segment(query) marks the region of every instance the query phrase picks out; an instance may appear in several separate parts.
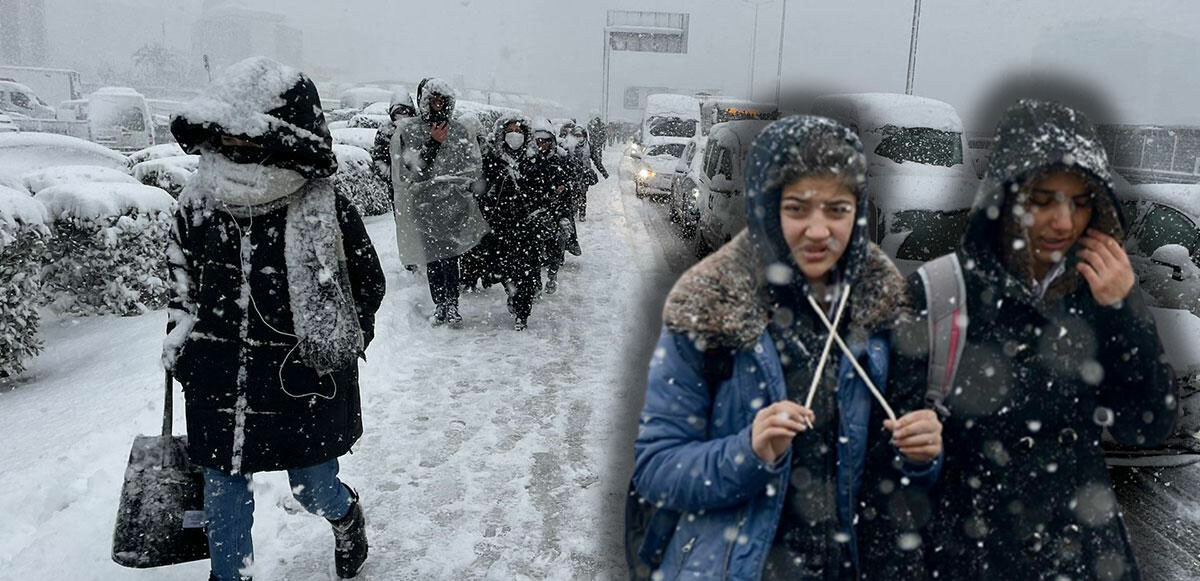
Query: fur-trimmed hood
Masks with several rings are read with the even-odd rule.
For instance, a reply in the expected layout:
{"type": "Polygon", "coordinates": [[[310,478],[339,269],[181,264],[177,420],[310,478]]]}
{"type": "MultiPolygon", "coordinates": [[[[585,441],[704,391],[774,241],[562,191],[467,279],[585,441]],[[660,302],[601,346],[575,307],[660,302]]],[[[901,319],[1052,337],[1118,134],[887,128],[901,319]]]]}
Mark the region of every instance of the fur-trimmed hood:
{"type": "MultiPolygon", "coordinates": [[[[664,325],[672,332],[686,335],[705,348],[725,348],[742,349],[752,347],[769,323],[772,307],[764,266],[747,233],[743,231],[719,250],[684,273],[667,297],[663,315],[664,325]]],[[[886,254],[874,243],[868,243],[866,257],[853,288],[845,317],[849,320],[850,338],[861,339],[871,332],[890,328],[908,312],[904,278],[886,254]]]]}

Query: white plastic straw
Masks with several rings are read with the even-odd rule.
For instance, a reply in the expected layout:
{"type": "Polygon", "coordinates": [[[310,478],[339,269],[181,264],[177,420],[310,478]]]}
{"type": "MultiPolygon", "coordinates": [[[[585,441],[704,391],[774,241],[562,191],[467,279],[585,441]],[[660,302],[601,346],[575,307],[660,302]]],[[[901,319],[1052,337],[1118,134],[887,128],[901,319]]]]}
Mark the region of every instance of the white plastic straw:
{"type": "Polygon", "coordinates": [[[841,349],[865,383],[872,394],[880,403],[891,420],[896,421],[895,414],[874,384],[867,373],[861,367],[851,351],[838,334],[836,329],[832,326],[827,317],[816,302],[811,295],[807,297],[810,303],[824,324],[829,328],[831,335],[838,344],[841,349]]]}

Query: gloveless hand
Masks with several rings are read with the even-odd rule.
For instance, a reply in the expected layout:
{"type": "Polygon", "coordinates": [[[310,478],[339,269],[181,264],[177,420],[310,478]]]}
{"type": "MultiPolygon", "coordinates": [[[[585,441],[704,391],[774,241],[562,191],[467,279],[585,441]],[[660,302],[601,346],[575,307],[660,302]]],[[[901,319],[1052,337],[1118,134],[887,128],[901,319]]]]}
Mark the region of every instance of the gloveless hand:
{"type": "Polygon", "coordinates": [[[884,427],[893,432],[893,443],[908,460],[920,463],[930,462],[942,453],[942,425],[934,410],[922,409],[904,415],[896,420],[884,420],[884,427]]]}
{"type": "Polygon", "coordinates": [[[796,434],[803,431],[815,420],[815,416],[811,410],[792,401],[779,401],[758,411],[751,428],[752,448],[757,456],[766,464],[774,464],[786,451],[796,434]]]}
{"type": "Polygon", "coordinates": [[[1129,295],[1136,281],[1135,275],[1129,259],[1121,244],[1113,237],[1090,228],[1077,242],[1083,247],[1077,253],[1082,260],[1076,267],[1088,283],[1093,296],[1097,303],[1103,306],[1112,306],[1118,304],[1129,295]]]}

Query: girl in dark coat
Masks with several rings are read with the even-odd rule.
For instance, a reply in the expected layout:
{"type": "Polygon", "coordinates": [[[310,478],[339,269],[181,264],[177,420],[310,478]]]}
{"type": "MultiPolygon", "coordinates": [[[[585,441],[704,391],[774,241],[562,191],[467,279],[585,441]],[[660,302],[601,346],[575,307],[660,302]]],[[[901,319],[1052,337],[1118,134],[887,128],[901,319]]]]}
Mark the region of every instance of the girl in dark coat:
{"type": "Polygon", "coordinates": [[[561,154],[554,132],[547,124],[534,126],[532,133],[534,144],[527,171],[523,172],[527,190],[544,210],[537,215],[540,233],[541,265],[547,268],[546,293],[553,294],[557,291],[557,273],[564,260],[564,254],[568,237],[567,230],[571,225],[569,220],[572,172],[561,154]]]}
{"type": "MultiPolygon", "coordinates": [[[[1173,380],[1153,323],[1134,285],[1133,271],[1121,246],[1124,224],[1115,199],[1107,157],[1092,126],[1081,113],[1053,102],[1023,101],[1008,110],[999,125],[994,151],[957,256],[964,272],[968,319],[965,343],[956,379],[945,398],[945,460],[926,541],[929,570],[937,580],[1093,579],[1136,580],[1140,575],[1110,483],[1100,445],[1103,426],[1121,443],[1149,447],[1167,438],[1176,416],[1173,380]]],[[[891,382],[915,389],[926,382],[929,357],[928,320],[920,316],[895,340],[891,382]]],[[[909,295],[919,313],[926,308],[925,290],[919,275],[909,276],[909,295]]]]}
{"type": "Polygon", "coordinates": [[[304,74],[263,57],[239,62],[173,122],[172,130],[184,149],[201,155],[200,168],[180,197],[169,256],[173,284],[164,362],[184,386],[190,459],[205,468],[205,504],[213,580],[245,579],[241,571],[253,560],[251,474],[262,471],[287,470],[298,501],[311,512],[326,517],[334,527],[337,571],[343,579],[356,575],[367,555],[364,514],[356,492],[338,480],[338,457],[346,453],[362,433],[357,363],[373,336],[374,316],[384,294],[384,276],[361,218],[351,203],[334,193],[328,178],[337,168],[315,85],[304,74]]]}

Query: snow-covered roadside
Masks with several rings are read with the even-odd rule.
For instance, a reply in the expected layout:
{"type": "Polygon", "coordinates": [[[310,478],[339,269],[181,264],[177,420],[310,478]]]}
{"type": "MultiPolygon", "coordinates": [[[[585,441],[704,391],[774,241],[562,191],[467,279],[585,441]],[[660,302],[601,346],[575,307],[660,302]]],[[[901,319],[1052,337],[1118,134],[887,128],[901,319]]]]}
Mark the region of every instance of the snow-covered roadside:
{"type": "MultiPolygon", "coordinates": [[[[630,421],[625,416],[641,397],[629,364],[630,338],[652,336],[658,328],[646,287],[662,287],[680,267],[665,258],[657,232],[647,227],[657,210],[621,194],[615,175],[591,191],[589,221],[579,225],[583,257],[567,257],[559,292],[536,303],[527,333],[513,332],[501,288],[463,297],[464,330],[431,329],[425,317],[433,308],[424,279],[399,268],[390,217],[369,218],[368,227],[387,271],[388,293],[377,320],[377,333],[362,372],[365,435],[342,465],[344,479],[359,489],[366,509],[373,552],[364,572],[366,579],[610,579],[624,576],[617,516],[623,508],[630,421]]],[[[109,560],[110,535],[128,448],[135,434],[159,429],[162,380],[157,358],[166,316],[160,311],[140,317],[50,320],[42,327],[47,349],[23,376],[0,391],[0,511],[7,523],[0,530],[0,579],[197,579],[206,576],[207,562],[147,571],[123,570],[109,560]]],[[[257,579],[332,579],[332,536],[324,520],[294,510],[284,473],[255,476],[257,579]]],[[[177,396],[177,432],[182,431],[182,398],[177,396]]],[[[617,152],[610,149],[606,162],[615,169],[617,152]]]]}

